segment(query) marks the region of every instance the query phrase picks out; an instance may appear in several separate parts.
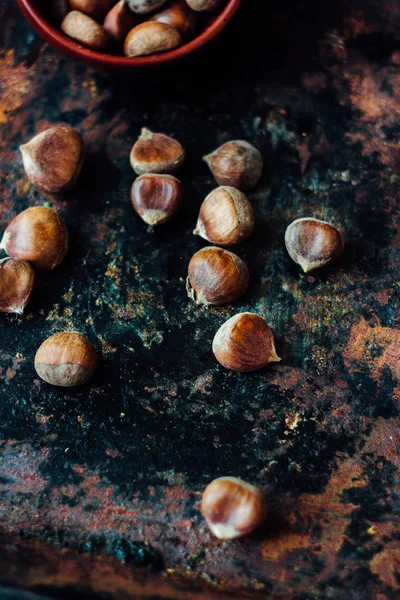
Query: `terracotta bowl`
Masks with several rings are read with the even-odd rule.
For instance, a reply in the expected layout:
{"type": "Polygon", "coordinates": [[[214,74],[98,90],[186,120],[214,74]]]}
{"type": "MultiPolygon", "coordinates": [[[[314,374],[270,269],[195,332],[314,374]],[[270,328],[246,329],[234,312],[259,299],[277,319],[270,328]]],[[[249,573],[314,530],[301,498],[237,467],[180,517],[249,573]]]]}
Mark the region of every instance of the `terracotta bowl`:
{"type": "Polygon", "coordinates": [[[224,29],[240,6],[242,0],[227,0],[223,8],[209,16],[200,33],[193,40],[174,50],[160,54],[146,57],[132,58],[105,54],[88,49],[75,42],[54,26],[44,17],[35,0],[17,0],[19,6],[28,21],[43,39],[56,49],[70,56],[76,60],[98,68],[110,70],[126,70],[161,65],[183,58],[206,45],[224,29]]]}

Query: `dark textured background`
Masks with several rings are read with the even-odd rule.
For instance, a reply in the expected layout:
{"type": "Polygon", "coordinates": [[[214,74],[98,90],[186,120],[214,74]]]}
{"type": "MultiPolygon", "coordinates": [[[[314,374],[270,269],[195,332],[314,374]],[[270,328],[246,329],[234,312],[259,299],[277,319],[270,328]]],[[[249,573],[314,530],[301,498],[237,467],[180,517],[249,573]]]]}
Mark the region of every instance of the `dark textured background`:
{"type": "Polygon", "coordinates": [[[245,589],[280,599],[394,599],[400,596],[400,483],[399,479],[400,335],[399,328],[400,2],[395,0],[292,1],[246,0],[234,23],[212,50],[177,67],[119,78],[95,72],[56,55],[24,22],[13,1],[0,0],[0,230],[26,206],[46,204],[61,210],[70,231],[72,246],[65,262],[53,273],[39,278],[33,301],[24,317],[1,316],[0,359],[0,531],[0,582],[64,597],[74,587],[118,597],[214,598],[219,590],[245,589]],[[187,300],[184,283],[188,260],[203,244],[192,232],[200,202],[215,184],[200,156],[231,138],[246,138],[262,150],[266,165],[262,184],[251,196],[257,217],[257,235],[237,251],[248,262],[252,285],[242,301],[222,309],[200,310],[187,300]],[[134,177],[127,160],[131,146],[143,125],[176,136],[188,150],[188,162],[180,174],[186,188],[186,204],[181,216],[152,234],[133,212],[129,191],[134,177]],[[25,178],[18,146],[44,127],[62,121],[76,127],[86,139],[87,157],[80,183],[71,195],[55,198],[39,193],[25,178]],[[221,543],[211,536],[197,510],[203,485],[223,473],[240,476],[264,487],[270,498],[271,514],[262,532],[246,540],[221,543]],[[226,372],[216,364],[211,351],[212,336],[226,318],[245,309],[264,315],[275,331],[281,363],[258,373],[243,375],[226,372]],[[70,328],[87,334],[103,356],[93,383],[77,390],[57,390],[38,380],[33,368],[34,352],[47,335],[70,328]],[[325,218],[343,229],[347,245],[342,260],[330,268],[306,277],[289,258],[282,243],[285,227],[295,218],[308,215],[325,218]],[[139,580],[130,565],[143,566],[139,580]],[[155,574],[164,568],[170,577],[155,574]]]}

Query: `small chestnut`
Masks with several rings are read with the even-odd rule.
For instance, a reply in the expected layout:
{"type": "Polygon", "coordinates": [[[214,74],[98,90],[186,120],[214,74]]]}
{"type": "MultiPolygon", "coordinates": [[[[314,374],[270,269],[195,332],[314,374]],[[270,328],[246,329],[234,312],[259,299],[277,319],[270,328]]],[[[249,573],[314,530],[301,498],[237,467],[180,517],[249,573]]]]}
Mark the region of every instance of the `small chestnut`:
{"type": "Polygon", "coordinates": [[[145,14],[152,12],[156,10],[165,4],[168,0],[125,0],[130,10],[132,10],[134,13],[145,14]]]}
{"type": "Polygon", "coordinates": [[[104,29],[108,35],[117,45],[122,46],[128,34],[138,23],[138,19],[128,8],[124,0],[121,0],[113,6],[106,16],[103,25],[104,29]]]}
{"type": "Polygon", "coordinates": [[[64,192],[73,188],[80,173],[84,157],[84,145],[81,135],[69,126],[63,125],[57,125],[38,134],[27,143],[20,146],[24,167],[28,177],[34,184],[45,191],[52,193],[64,192]]]}
{"type": "Polygon", "coordinates": [[[22,314],[31,297],[33,291],[35,280],[35,274],[33,269],[29,263],[22,260],[11,258],[5,258],[0,261],[0,312],[22,314]]]}
{"type": "Polygon", "coordinates": [[[64,19],[61,25],[62,31],[68,36],[82,45],[96,51],[102,52],[109,46],[109,39],[103,27],[90,17],[82,12],[76,11],[70,11],[64,19]]]}
{"type": "Polygon", "coordinates": [[[64,220],[55,210],[45,207],[31,207],[20,213],[9,224],[3,236],[0,247],[4,249],[9,256],[29,261],[34,268],[40,271],[52,270],[62,262],[68,249],[68,232],[64,220]]]}
{"type": "Polygon", "coordinates": [[[242,140],[238,140],[225,143],[209,155],[202,158],[208,165],[216,181],[221,185],[233,186],[243,191],[249,191],[255,188],[262,174],[263,162],[261,154],[256,148],[246,141],[242,140]]]}
{"type": "Polygon", "coordinates": [[[223,4],[224,0],[185,0],[190,8],[195,11],[212,11],[217,9],[223,4]]]}
{"type": "Polygon", "coordinates": [[[186,287],[189,297],[198,305],[221,305],[230,303],[242,296],[247,290],[249,283],[249,274],[247,266],[238,256],[224,249],[210,246],[202,249],[194,254],[189,264],[186,287]]]}
{"type": "Polygon", "coordinates": [[[168,174],[160,174],[150,173],[138,177],[133,184],[131,196],[133,206],[141,218],[148,224],[152,226],[158,225],[165,222],[173,217],[180,208],[183,200],[183,190],[181,182],[173,176],[168,174]]]}
{"type": "Polygon", "coordinates": [[[252,206],[246,196],[241,192],[235,188],[227,186],[222,186],[215,189],[206,197],[201,206],[196,228],[193,233],[215,244],[225,246],[235,245],[247,239],[252,233],[254,229],[254,212],[252,206]]]}
{"type": "Polygon", "coordinates": [[[267,513],[267,504],[262,492],[254,486],[236,477],[219,477],[208,485],[203,492],[200,509],[203,516],[212,533],[219,539],[235,539],[251,533],[257,529],[265,520],[267,513]]]}
{"type": "Polygon", "coordinates": [[[44,341],[37,351],[34,361],[35,369],[40,378],[52,385],[64,387],[69,387],[81,385],[85,383],[92,377],[97,365],[97,357],[96,352],[93,346],[86,337],[76,332],[64,332],[53,335],[44,341]]]}
{"type": "Polygon", "coordinates": [[[136,26],[129,32],[125,40],[124,47],[124,54],[128,57],[136,57],[152,55],[168,51],[176,48],[183,43],[181,35],[177,30],[169,25],[155,21],[147,21],[136,26]]]}
{"type": "Polygon", "coordinates": [[[150,173],[172,173],[179,169],[183,163],[185,158],[185,151],[178,141],[162,133],[154,133],[146,128],[142,128],[140,136],[133,146],[130,155],[130,162],[133,169],[139,175],[150,173]]]}
{"type": "Polygon", "coordinates": [[[277,356],[275,348],[273,332],[265,320],[261,317],[253,313],[239,313],[227,320],[220,328],[215,335],[212,346],[213,352],[219,363],[227,369],[239,372],[247,372],[261,369],[271,362],[279,362],[281,359],[277,356]]]}
{"type": "Polygon", "coordinates": [[[344,242],[341,232],[332,225],[324,221],[313,218],[301,218],[292,222],[286,230],[285,237],[285,245],[290,256],[303,270],[306,273],[329,264],[341,254],[344,248],[344,242]]]}
{"type": "Polygon", "coordinates": [[[150,20],[164,23],[173,27],[180,33],[185,40],[190,39],[193,35],[198,26],[199,18],[195,11],[190,9],[185,0],[173,0],[164,8],[152,16],[150,20]]]}
{"type": "Polygon", "coordinates": [[[71,10],[79,11],[89,16],[93,19],[98,20],[102,19],[112,6],[115,3],[114,0],[69,0],[71,10]]]}

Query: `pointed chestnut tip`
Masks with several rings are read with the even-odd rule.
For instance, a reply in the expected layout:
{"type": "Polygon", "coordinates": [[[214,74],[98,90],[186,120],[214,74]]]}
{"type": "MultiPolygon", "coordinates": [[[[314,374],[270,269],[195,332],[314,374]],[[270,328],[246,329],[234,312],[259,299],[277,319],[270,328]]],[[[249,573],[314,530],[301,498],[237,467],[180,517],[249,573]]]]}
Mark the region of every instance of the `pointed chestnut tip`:
{"type": "Polygon", "coordinates": [[[151,140],[153,136],[153,131],[145,127],[144,126],[141,130],[141,132],[139,138],[141,140],[151,140]]]}
{"type": "Polygon", "coordinates": [[[211,162],[212,157],[212,153],[205,155],[202,158],[203,162],[204,161],[209,167],[211,162]]]}

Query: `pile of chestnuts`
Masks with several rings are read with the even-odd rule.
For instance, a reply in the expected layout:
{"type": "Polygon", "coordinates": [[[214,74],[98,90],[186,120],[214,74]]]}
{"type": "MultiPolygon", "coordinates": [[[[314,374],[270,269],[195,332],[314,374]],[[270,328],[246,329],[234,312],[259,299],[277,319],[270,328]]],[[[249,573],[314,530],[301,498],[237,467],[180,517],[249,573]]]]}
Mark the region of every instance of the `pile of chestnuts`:
{"type": "MultiPolygon", "coordinates": [[[[248,267],[238,255],[227,249],[248,240],[253,234],[255,223],[253,206],[245,194],[256,187],[262,174],[263,163],[260,152],[247,141],[234,140],[226,143],[204,158],[218,186],[209,193],[201,205],[194,234],[212,244],[197,251],[189,262],[186,286],[189,298],[198,306],[220,306],[234,302],[246,293],[250,279],[248,267]]],[[[62,217],[53,209],[39,206],[29,208],[17,215],[6,228],[0,246],[9,255],[0,261],[0,312],[22,314],[32,295],[36,272],[50,271],[62,262],[68,249],[68,230],[62,217]]],[[[182,183],[175,175],[185,161],[185,151],[180,142],[167,135],[144,128],[131,150],[130,163],[137,176],[132,186],[131,199],[134,209],[147,225],[155,227],[175,217],[182,205],[184,196],[182,183]]],[[[134,27],[127,36],[129,48],[133,48],[138,39],[131,33],[170,23],[157,16],[175,10],[191,11],[216,8],[219,3],[215,0],[181,0],[170,2],[160,13],[152,14],[151,19],[140,25],[134,24],[139,15],[161,8],[164,0],[128,0],[119,3],[97,0],[68,0],[54,2],[64,30],[73,24],[95,38],[121,33],[124,24],[134,27]],[[73,11],[62,18],[62,7],[73,11]],[[106,14],[103,28],[97,23],[106,14]]],[[[78,179],[84,158],[84,143],[79,133],[66,125],[57,125],[40,133],[20,148],[26,173],[31,182],[41,190],[54,194],[73,189],[78,179]]],[[[256,487],[238,478],[229,476],[216,479],[207,486],[202,496],[200,510],[212,533],[220,539],[234,539],[253,532],[267,517],[267,505],[263,493],[256,487]]],[[[236,314],[223,323],[214,336],[212,350],[216,359],[224,368],[239,372],[251,372],[281,360],[276,353],[273,332],[263,316],[248,312],[236,314]]],[[[52,385],[66,387],[82,385],[92,377],[97,365],[97,353],[90,341],[79,332],[62,332],[51,336],[42,343],[35,356],[34,365],[39,378],[52,385]]],[[[285,244],[290,256],[306,273],[329,264],[340,255],[344,247],[342,233],[331,224],[314,218],[299,218],[286,227],[285,244]]]]}
{"type": "Polygon", "coordinates": [[[66,35],[80,44],[95,51],[112,54],[123,54],[128,57],[140,57],[162,53],[175,49],[191,40],[200,28],[202,15],[221,8],[227,0],[53,0],[50,13],[52,19],[66,35]]]}

